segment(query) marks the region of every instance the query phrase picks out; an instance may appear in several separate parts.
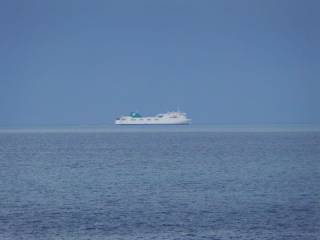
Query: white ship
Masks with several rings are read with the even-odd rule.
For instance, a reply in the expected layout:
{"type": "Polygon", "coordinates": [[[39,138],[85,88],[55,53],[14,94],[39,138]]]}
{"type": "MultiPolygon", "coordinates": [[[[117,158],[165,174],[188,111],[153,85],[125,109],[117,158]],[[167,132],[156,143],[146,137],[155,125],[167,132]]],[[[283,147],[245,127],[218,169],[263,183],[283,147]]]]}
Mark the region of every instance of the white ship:
{"type": "Polygon", "coordinates": [[[135,112],[133,112],[128,116],[123,116],[116,119],[115,124],[120,125],[177,125],[190,124],[192,120],[187,118],[186,113],[178,111],[176,112],[169,112],[161,114],[157,114],[156,116],[144,117],[142,117],[139,113],[135,112]]]}

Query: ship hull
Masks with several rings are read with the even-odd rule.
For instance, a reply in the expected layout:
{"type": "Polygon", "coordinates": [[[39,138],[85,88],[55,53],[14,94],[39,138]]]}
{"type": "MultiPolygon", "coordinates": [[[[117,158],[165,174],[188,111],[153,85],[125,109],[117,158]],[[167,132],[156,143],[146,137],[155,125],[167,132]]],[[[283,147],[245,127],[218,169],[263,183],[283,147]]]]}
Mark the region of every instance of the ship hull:
{"type": "Polygon", "coordinates": [[[149,120],[140,120],[138,119],[134,121],[120,120],[116,120],[115,123],[117,125],[187,125],[191,123],[192,122],[188,119],[189,120],[167,121],[149,120]]]}
{"type": "Polygon", "coordinates": [[[143,117],[139,114],[135,112],[133,112],[128,116],[123,116],[116,119],[115,124],[118,125],[186,125],[191,123],[191,119],[187,118],[186,114],[178,111],[179,112],[169,112],[161,114],[157,114],[156,116],[143,117]]]}

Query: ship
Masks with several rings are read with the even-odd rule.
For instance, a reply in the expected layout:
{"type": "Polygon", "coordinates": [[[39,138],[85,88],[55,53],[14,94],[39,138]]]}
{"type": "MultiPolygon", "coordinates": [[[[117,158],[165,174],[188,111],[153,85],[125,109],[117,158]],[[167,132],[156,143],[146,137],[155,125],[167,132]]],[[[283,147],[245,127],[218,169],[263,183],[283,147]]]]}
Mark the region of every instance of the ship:
{"type": "Polygon", "coordinates": [[[158,114],[155,116],[144,117],[138,113],[136,112],[131,112],[130,115],[126,116],[122,116],[116,119],[115,122],[116,125],[184,125],[189,124],[191,123],[191,119],[187,118],[187,117],[186,113],[178,111],[173,111],[175,112],[170,112],[158,114]]]}

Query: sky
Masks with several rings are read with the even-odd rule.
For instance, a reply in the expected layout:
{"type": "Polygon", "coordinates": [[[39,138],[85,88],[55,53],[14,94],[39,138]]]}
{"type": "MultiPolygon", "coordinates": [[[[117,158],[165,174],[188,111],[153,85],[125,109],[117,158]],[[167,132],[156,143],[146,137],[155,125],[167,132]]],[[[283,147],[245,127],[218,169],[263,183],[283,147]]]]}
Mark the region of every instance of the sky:
{"type": "Polygon", "coordinates": [[[151,115],[179,108],[187,113],[194,123],[231,124],[320,124],[320,1],[314,0],[164,0],[157,1],[143,0],[94,0],[90,1],[78,0],[2,0],[0,11],[0,126],[18,126],[84,124],[110,124],[119,116],[136,110],[143,115],[151,115]]]}

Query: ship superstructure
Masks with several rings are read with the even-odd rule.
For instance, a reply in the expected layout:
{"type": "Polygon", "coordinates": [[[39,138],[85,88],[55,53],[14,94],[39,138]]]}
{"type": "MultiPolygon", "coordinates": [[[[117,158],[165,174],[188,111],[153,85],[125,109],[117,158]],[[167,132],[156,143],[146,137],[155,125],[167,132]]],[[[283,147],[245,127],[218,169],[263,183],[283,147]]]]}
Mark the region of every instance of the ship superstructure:
{"type": "Polygon", "coordinates": [[[157,114],[156,116],[144,117],[140,115],[140,114],[136,112],[130,112],[132,113],[128,116],[123,116],[116,119],[115,124],[120,125],[173,125],[177,125],[190,124],[192,120],[187,118],[186,113],[178,111],[174,111],[176,112],[169,112],[161,114],[157,114]]]}

